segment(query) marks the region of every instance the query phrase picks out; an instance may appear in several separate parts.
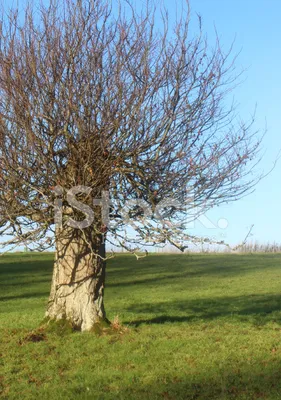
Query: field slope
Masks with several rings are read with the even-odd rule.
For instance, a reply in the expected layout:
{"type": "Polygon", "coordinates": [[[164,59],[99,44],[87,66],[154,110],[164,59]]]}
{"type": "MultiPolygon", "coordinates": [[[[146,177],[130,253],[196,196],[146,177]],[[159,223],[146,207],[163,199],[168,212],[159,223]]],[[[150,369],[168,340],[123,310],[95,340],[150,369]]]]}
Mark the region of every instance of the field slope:
{"type": "Polygon", "coordinates": [[[106,307],[109,319],[114,320],[117,328],[116,316],[129,329],[118,329],[100,335],[73,333],[63,330],[59,332],[43,332],[36,330],[43,318],[50,288],[53,254],[25,254],[4,255],[0,260],[0,397],[8,400],[43,399],[62,400],[98,399],[153,399],[175,400],[182,399],[281,399],[281,255],[152,255],[137,262],[132,256],[120,255],[108,263],[106,296],[106,307]]]}

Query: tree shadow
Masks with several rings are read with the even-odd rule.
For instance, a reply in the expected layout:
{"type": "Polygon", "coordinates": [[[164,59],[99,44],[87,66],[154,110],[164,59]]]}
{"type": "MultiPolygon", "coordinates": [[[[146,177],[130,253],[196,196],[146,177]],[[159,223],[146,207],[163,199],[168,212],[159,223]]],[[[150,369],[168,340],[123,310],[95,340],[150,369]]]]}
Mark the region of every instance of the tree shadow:
{"type": "Polygon", "coordinates": [[[3,257],[0,267],[0,283],[1,291],[0,302],[4,302],[23,299],[21,300],[44,297],[47,297],[49,293],[49,288],[48,281],[51,285],[51,276],[53,265],[52,254],[48,255],[51,259],[42,259],[42,255],[33,255],[31,256],[27,254],[19,255],[10,254],[3,257]]]}
{"type": "Polygon", "coordinates": [[[42,273],[50,274],[52,270],[53,266],[53,260],[42,260],[41,261],[39,257],[35,259],[26,260],[26,259],[22,260],[20,259],[12,260],[8,262],[4,262],[0,264],[0,274],[1,280],[5,280],[10,277],[15,278],[19,275],[28,274],[37,274],[42,276],[42,273]]]}
{"type": "Polygon", "coordinates": [[[124,387],[121,393],[114,398],[119,399],[129,399],[133,398],[138,399],[145,398],[171,400],[215,400],[238,399],[279,399],[281,387],[281,370],[278,364],[278,360],[276,357],[275,363],[273,359],[270,365],[263,360],[258,360],[254,368],[241,363],[238,368],[234,366],[225,366],[220,370],[214,368],[208,373],[204,375],[199,373],[193,376],[191,373],[183,375],[180,371],[175,371],[174,375],[170,376],[159,376],[156,382],[149,384],[142,384],[141,380],[133,386],[124,387]]]}
{"type": "MultiPolygon", "coordinates": [[[[11,279],[11,282],[0,282],[0,287],[12,287],[17,286],[21,287],[30,285],[46,283],[50,282],[50,277],[48,273],[48,278],[44,279],[36,279],[32,281],[31,280],[23,281],[25,280],[18,282],[13,282],[11,279]]],[[[41,274],[40,276],[42,276],[41,274]]]]}
{"type": "Polygon", "coordinates": [[[235,254],[212,254],[210,255],[158,255],[145,258],[138,261],[133,258],[125,257],[118,257],[110,261],[107,270],[107,287],[124,287],[147,284],[153,284],[161,281],[161,284],[170,284],[172,280],[187,278],[193,279],[208,276],[223,278],[233,278],[237,276],[241,276],[261,270],[266,272],[267,269],[280,271],[280,254],[237,255],[235,254]]]}
{"type": "Polygon", "coordinates": [[[2,296],[0,297],[0,301],[6,301],[22,299],[29,299],[34,298],[47,297],[49,293],[50,292],[43,291],[41,292],[28,292],[23,294],[19,294],[11,296],[2,296]]]}
{"type": "Polygon", "coordinates": [[[141,318],[124,322],[134,326],[138,326],[142,324],[160,324],[177,322],[181,323],[199,320],[209,321],[222,318],[229,317],[262,325],[270,321],[281,324],[281,295],[247,295],[243,296],[222,297],[192,300],[185,300],[165,302],[135,304],[130,306],[126,310],[131,313],[136,314],[153,314],[153,317],[141,318]]]}

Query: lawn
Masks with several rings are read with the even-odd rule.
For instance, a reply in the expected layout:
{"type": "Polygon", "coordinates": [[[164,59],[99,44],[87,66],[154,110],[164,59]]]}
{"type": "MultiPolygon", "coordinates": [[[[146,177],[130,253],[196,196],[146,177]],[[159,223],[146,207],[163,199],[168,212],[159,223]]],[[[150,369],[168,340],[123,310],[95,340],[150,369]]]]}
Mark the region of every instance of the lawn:
{"type": "Polygon", "coordinates": [[[2,256],[0,260],[0,391],[3,399],[11,400],[38,399],[55,400],[106,399],[166,399],[281,399],[281,254],[230,255],[153,255],[137,261],[130,255],[120,255],[108,263],[106,297],[106,307],[109,320],[119,319],[125,328],[98,336],[91,333],[47,332],[41,341],[36,342],[29,340],[31,332],[38,327],[43,318],[50,288],[53,254],[24,254],[2,256]]]}

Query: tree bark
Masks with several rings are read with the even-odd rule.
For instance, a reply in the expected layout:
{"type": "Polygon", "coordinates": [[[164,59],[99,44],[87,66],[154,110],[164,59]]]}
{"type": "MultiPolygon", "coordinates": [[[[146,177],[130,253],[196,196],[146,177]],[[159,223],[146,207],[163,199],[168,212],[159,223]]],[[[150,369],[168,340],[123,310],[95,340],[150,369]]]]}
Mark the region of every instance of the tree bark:
{"type": "Polygon", "coordinates": [[[55,320],[67,319],[75,329],[83,331],[88,331],[92,329],[94,325],[106,319],[104,304],[105,264],[105,247],[103,236],[94,232],[93,227],[82,231],[70,228],[61,232],[57,235],[56,246],[56,254],[51,288],[46,317],[55,320]]]}

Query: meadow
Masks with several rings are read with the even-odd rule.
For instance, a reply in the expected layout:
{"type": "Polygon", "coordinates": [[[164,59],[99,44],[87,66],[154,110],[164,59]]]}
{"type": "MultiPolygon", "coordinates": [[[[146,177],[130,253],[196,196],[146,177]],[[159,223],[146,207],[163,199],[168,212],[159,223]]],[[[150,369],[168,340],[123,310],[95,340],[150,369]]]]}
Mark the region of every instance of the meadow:
{"type": "Polygon", "coordinates": [[[72,332],[66,329],[44,332],[38,328],[43,318],[50,288],[53,254],[20,253],[2,256],[0,262],[0,398],[9,400],[42,399],[62,400],[103,399],[158,399],[169,400],[192,399],[281,399],[281,254],[223,254],[151,255],[138,261],[131,255],[119,255],[108,262],[105,301],[108,318],[113,321],[115,329],[97,334],[72,332]]]}

